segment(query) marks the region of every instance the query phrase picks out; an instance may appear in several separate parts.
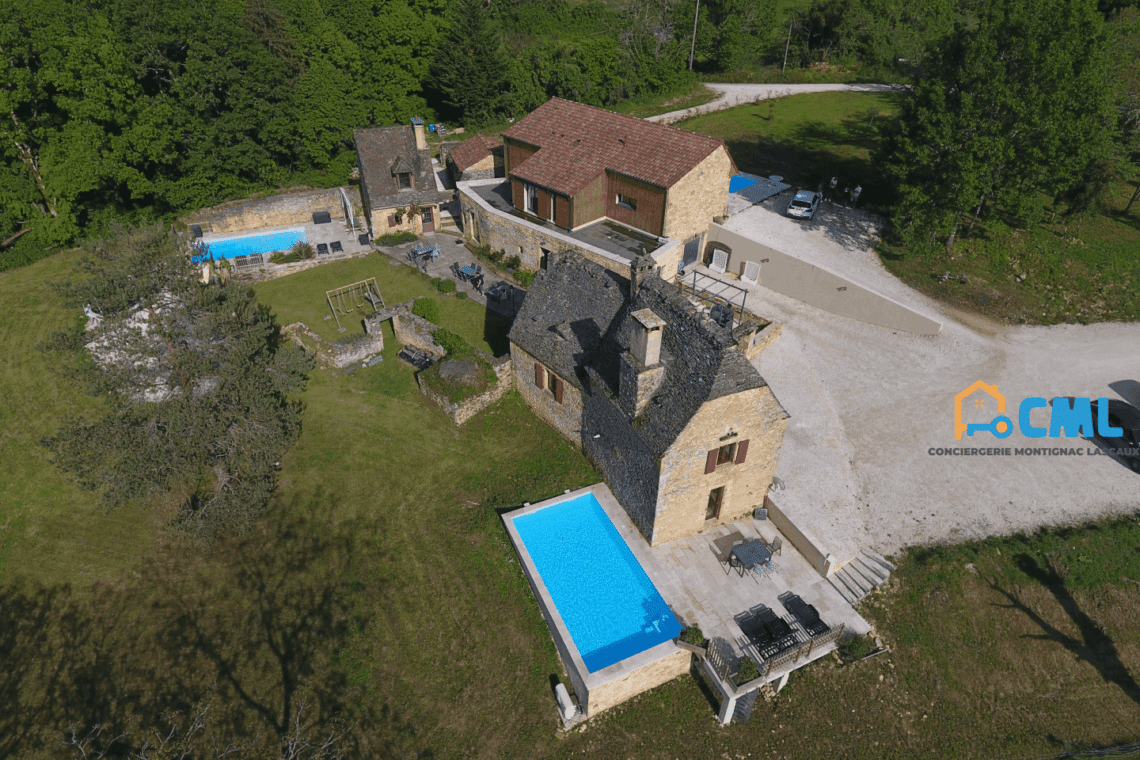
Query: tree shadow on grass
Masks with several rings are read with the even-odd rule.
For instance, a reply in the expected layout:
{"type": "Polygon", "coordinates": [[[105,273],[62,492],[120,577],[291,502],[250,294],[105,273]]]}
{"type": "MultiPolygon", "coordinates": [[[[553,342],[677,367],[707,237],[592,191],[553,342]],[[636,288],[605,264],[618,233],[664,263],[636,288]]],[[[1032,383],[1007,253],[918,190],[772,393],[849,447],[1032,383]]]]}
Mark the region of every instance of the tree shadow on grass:
{"type": "Polygon", "coordinates": [[[315,739],[338,726],[367,726],[347,733],[338,744],[350,756],[387,756],[408,729],[401,716],[391,710],[371,708],[349,682],[344,653],[352,637],[368,627],[355,594],[378,590],[351,583],[360,526],[338,525],[325,513],[282,519],[262,531],[206,554],[201,547],[167,547],[132,579],[91,589],[10,587],[0,590],[0,707],[0,757],[51,751],[75,723],[81,734],[100,724],[107,739],[128,731],[131,735],[115,745],[120,754],[138,745],[171,714],[187,714],[205,700],[212,700],[210,723],[200,740],[255,741],[258,753],[272,753],[280,742],[296,731],[298,714],[315,739]]]}
{"type": "Polygon", "coordinates": [[[1078,636],[1071,636],[1054,627],[1015,595],[994,582],[989,585],[1004,596],[1010,604],[1000,606],[1022,612],[1043,630],[1044,634],[1027,636],[1033,639],[1057,642],[1096,669],[1103,679],[1120,687],[1127,697],[1140,705],[1140,686],[1122,663],[1115,643],[1099,623],[1082,610],[1065,585],[1063,578],[1052,568],[1043,567],[1037,560],[1027,554],[1020,554],[1014,559],[1020,569],[1047,589],[1078,629],[1078,636]]]}

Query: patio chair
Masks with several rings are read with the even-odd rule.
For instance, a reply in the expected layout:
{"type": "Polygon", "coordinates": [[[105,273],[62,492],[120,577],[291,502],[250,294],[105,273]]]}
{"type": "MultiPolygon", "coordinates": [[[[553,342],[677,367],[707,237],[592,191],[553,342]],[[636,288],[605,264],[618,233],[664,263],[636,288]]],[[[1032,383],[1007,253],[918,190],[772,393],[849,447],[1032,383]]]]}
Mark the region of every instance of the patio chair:
{"type": "Polygon", "coordinates": [[[343,252],[343,248],[340,241],[332,241],[330,248],[331,252],[335,253],[339,253],[343,252]]]}
{"type": "Polygon", "coordinates": [[[358,236],[358,241],[359,245],[364,246],[369,246],[369,237],[367,233],[363,233],[358,236]]]}
{"type": "Polygon", "coordinates": [[[760,263],[750,261],[745,263],[744,270],[740,278],[740,281],[747,284],[755,284],[758,282],[760,271],[760,263]]]}
{"type": "Polygon", "coordinates": [[[317,255],[327,255],[329,252],[328,245],[324,243],[320,243],[316,245],[317,255]]]}
{"type": "Polygon", "coordinates": [[[782,555],[782,540],[778,535],[770,541],[764,541],[766,548],[774,555],[782,555]]]}

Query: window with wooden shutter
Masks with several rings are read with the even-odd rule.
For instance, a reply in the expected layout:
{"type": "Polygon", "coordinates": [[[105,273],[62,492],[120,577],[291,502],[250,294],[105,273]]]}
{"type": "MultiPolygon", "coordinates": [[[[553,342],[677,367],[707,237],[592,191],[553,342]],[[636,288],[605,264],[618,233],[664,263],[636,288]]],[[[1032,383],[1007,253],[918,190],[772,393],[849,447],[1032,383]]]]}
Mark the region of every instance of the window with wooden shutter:
{"type": "Polygon", "coordinates": [[[713,449],[708,452],[706,461],[705,474],[709,474],[715,472],[717,466],[717,462],[719,451],[719,449],[713,449]]]}
{"type": "Polygon", "coordinates": [[[564,395],[564,382],[559,378],[555,376],[552,377],[554,390],[555,399],[557,403],[562,404],[564,395]]]}
{"type": "Polygon", "coordinates": [[[535,386],[540,389],[545,389],[546,385],[545,368],[540,364],[536,362],[535,367],[535,386]]]}
{"type": "Polygon", "coordinates": [[[396,219],[394,215],[388,215],[388,226],[393,227],[397,226],[396,219]]]}
{"type": "Polygon", "coordinates": [[[739,465],[745,463],[749,442],[749,440],[745,440],[738,443],[736,455],[735,464],[739,465]]]}

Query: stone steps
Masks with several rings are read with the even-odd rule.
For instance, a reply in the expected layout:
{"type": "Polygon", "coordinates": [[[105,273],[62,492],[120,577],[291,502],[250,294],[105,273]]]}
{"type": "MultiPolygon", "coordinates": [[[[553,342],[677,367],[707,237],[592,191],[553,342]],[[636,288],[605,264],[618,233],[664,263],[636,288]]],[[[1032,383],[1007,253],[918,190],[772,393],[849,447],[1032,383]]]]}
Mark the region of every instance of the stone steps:
{"type": "Polygon", "coordinates": [[[887,581],[891,571],[897,569],[895,565],[869,549],[863,549],[852,560],[835,571],[828,579],[831,584],[847,602],[853,604],[887,581]]]}

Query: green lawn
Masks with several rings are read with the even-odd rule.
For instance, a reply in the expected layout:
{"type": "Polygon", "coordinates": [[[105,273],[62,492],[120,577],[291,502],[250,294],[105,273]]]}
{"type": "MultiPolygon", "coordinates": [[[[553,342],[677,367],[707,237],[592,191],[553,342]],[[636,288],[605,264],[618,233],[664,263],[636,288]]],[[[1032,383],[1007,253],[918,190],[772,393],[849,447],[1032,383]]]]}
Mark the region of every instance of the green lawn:
{"type": "Polygon", "coordinates": [[[887,119],[897,116],[902,95],[890,93],[824,92],[776,98],[691,118],[680,124],[680,128],[724,139],[738,169],[763,176],[780,175],[796,187],[816,187],[820,181],[837,174],[845,184],[865,183],[861,204],[874,207],[877,199],[876,189],[866,183],[873,175],[869,155],[878,142],[878,128],[887,119]]]}
{"type": "MultiPolygon", "coordinates": [[[[500,511],[597,481],[587,462],[527,409],[514,392],[459,429],[421,395],[387,325],[384,362],[366,370],[316,370],[302,395],[306,421],[298,443],[282,463],[279,491],[266,517],[250,535],[209,551],[167,539],[152,516],[131,512],[103,517],[89,495],[78,494],[44,462],[34,443],[83,400],[31,347],[47,330],[72,318],[55,305],[41,281],[65,275],[72,256],[62,254],[0,277],[6,300],[0,390],[21,403],[5,406],[4,537],[13,536],[0,589],[0,705],[0,756],[71,757],[58,746],[69,724],[107,723],[107,732],[212,698],[210,729],[262,739],[242,757],[274,757],[271,733],[301,704],[318,727],[352,726],[347,756],[388,758],[753,757],[949,758],[1051,756],[1068,747],[1109,746],[1132,740],[1140,720],[1140,693],[1131,677],[1140,667],[1135,599],[1140,521],[1128,518],[1079,529],[906,554],[889,588],[862,606],[892,652],[845,669],[828,659],[796,673],[775,703],[760,702],[750,724],[718,728],[704,693],[690,677],[675,680],[597,718],[583,732],[559,736],[550,678],[561,675],[553,644],[502,527],[500,511]]],[[[382,289],[415,296],[416,273],[369,259],[316,268],[257,288],[278,315],[307,313],[297,298],[389,265],[382,289]]],[[[482,322],[469,303],[457,310],[477,333],[482,322]]]]}

